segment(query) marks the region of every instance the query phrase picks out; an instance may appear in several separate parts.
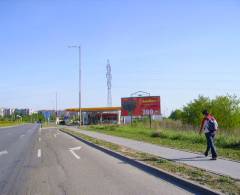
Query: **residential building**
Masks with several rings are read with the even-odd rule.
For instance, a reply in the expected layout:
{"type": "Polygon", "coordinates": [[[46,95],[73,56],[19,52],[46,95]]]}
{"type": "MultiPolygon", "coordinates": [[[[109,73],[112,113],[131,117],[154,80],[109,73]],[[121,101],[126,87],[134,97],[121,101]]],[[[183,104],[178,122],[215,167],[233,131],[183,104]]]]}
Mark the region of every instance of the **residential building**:
{"type": "Polygon", "coordinates": [[[4,108],[0,108],[0,116],[3,117],[4,117],[4,108]]]}

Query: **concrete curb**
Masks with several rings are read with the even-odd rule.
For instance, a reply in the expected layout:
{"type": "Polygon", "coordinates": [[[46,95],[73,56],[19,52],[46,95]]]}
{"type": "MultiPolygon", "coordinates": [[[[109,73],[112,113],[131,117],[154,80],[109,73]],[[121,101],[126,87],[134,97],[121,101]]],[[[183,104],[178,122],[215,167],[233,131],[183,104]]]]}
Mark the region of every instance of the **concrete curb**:
{"type": "Polygon", "coordinates": [[[158,168],[152,166],[145,163],[129,157],[101,146],[95,144],[82,138],[72,134],[70,132],[66,132],[60,129],[59,128],[60,131],[69,135],[90,146],[101,151],[118,159],[126,162],[131,165],[140,169],[143,171],[168,182],[173,184],[190,192],[195,194],[214,195],[218,195],[223,193],[218,192],[206,187],[185,179],[167,172],[158,168]]]}

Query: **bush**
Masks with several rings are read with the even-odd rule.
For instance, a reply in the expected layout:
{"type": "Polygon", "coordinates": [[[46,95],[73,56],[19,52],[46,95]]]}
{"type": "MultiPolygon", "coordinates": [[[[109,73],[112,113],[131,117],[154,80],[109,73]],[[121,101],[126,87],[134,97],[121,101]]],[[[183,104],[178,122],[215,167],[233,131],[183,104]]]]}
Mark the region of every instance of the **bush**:
{"type": "Polygon", "coordinates": [[[150,136],[153,137],[161,137],[161,133],[162,135],[161,131],[157,130],[155,131],[153,131],[150,136]]]}
{"type": "Polygon", "coordinates": [[[209,112],[213,114],[217,120],[221,129],[231,130],[238,129],[240,128],[240,99],[235,96],[232,96],[228,95],[226,96],[218,96],[214,99],[210,100],[208,97],[200,96],[185,106],[184,106],[182,110],[178,109],[172,112],[169,118],[175,120],[179,120],[184,124],[189,124],[196,127],[199,127],[202,117],[203,119],[202,112],[205,109],[209,110],[209,112]]]}
{"type": "Polygon", "coordinates": [[[228,129],[240,128],[240,100],[235,96],[220,96],[213,100],[212,99],[211,112],[213,113],[217,120],[221,128],[228,129]]]}
{"type": "Polygon", "coordinates": [[[173,110],[169,117],[170,119],[175,120],[181,120],[182,118],[183,111],[179,109],[176,109],[174,112],[173,110]]]}

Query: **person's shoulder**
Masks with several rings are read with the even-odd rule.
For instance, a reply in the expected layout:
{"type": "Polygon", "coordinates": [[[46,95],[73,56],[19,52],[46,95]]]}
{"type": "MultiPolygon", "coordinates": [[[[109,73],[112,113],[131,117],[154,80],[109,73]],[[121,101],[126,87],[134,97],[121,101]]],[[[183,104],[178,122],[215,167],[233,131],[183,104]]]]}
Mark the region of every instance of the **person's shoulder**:
{"type": "Polygon", "coordinates": [[[210,119],[215,121],[216,119],[213,115],[209,114],[209,119],[210,119]]]}

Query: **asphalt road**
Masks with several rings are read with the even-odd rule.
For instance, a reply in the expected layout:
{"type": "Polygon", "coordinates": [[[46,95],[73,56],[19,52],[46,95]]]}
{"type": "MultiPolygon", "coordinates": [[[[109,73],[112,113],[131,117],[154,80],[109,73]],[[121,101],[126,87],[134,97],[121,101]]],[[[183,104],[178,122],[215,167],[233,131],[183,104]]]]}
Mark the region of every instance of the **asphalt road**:
{"type": "Polygon", "coordinates": [[[175,195],[188,194],[189,192],[164,181],[124,162],[89,146],[54,128],[40,129],[38,125],[24,125],[26,126],[0,129],[0,195],[59,195],[63,194],[76,195],[106,195],[111,194],[138,195],[171,194],[175,195]]]}

